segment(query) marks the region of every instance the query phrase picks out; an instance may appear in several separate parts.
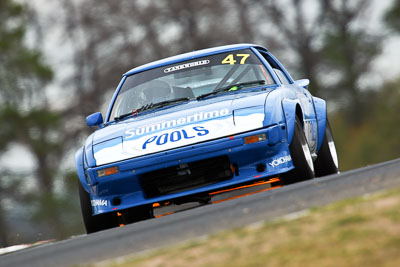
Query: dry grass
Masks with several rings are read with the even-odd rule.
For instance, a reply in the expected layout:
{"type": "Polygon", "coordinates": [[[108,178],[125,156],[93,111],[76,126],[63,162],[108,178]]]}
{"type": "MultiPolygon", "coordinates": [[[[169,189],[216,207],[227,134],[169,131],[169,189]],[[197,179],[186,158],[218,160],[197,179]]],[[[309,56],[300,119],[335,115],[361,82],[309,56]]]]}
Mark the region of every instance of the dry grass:
{"type": "Polygon", "coordinates": [[[150,267],[179,266],[241,266],[337,266],[400,266],[400,189],[361,198],[342,201],[322,208],[314,209],[305,216],[292,220],[282,220],[261,224],[257,227],[249,227],[231,230],[207,237],[206,239],[193,241],[129,258],[125,258],[123,263],[110,263],[107,267],[146,266],[150,267]]]}

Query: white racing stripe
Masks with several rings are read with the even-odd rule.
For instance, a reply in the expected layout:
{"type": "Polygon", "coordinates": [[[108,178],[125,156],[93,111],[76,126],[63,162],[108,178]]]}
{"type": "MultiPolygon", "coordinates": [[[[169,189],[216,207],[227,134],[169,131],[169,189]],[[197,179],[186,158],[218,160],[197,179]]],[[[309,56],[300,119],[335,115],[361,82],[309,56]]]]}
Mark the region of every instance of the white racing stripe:
{"type": "Polygon", "coordinates": [[[212,120],[196,122],[185,125],[143,135],[137,135],[131,136],[122,143],[113,144],[113,146],[97,148],[94,154],[97,165],[101,165],[158,152],[164,151],[193,144],[236,134],[263,127],[264,113],[261,113],[256,113],[240,116],[240,123],[233,124],[233,115],[218,118],[212,120]]]}

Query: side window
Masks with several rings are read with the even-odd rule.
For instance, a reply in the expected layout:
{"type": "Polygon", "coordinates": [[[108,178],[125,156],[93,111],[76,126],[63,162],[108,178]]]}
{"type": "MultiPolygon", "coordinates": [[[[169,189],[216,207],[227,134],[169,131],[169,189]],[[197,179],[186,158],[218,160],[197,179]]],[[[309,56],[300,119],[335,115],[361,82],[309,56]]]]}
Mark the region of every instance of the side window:
{"type": "Polygon", "coordinates": [[[282,69],[277,62],[266,53],[263,51],[259,51],[260,53],[264,58],[272,67],[282,84],[290,84],[291,82],[289,78],[282,69]]]}
{"type": "Polygon", "coordinates": [[[285,74],[284,74],[282,70],[274,68],[275,69],[273,69],[280,80],[282,84],[290,84],[290,82],[287,78],[285,74]]]}

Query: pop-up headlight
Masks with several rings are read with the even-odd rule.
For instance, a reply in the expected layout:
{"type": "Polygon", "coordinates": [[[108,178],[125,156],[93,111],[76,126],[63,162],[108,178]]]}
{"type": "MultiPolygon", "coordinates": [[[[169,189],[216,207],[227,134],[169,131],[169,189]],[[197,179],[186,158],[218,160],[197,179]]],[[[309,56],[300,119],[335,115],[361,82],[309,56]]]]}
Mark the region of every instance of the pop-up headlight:
{"type": "Polygon", "coordinates": [[[96,161],[96,165],[102,165],[107,164],[121,160],[122,146],[122,137],[118,137],[93,145],[93,155],[96,161]]]}

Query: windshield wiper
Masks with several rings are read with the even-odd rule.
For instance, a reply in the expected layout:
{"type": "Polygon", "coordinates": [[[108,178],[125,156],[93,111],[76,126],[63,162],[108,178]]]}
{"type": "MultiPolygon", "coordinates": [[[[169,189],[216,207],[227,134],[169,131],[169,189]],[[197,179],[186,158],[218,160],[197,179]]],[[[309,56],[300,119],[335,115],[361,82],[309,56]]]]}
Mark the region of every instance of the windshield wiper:
{"type": "Polygon", "coordinates": [[[254,81],[244,82],[230,85],[225,87],[219,88],[208,93],[203,94],[198,96],[196,99],[198,100],[205,97],[212,95],[217,94],[224,91],[235,91],[243,88],[244,87],[254,85],[261,85],[265,84],[265,80],[256,80],[254,81]]]}
{"type": "Polygon", "coordinates": [[[155,103],[150,103],[143,106],[138,109],[135,109],[128,113],[120,115],[120,116],[114,118],[114,120],[116,120],[117,121],[132,115],[136,115],[146,110],[167,106],[174,103],[186,101],[188,101],[191,99],[188,97],[181,97],[183,98],[178,98],[164,101],[155,103]]]}
{"type": "Polygon", "coordinates": [[[151,107],[149,108],[154,108],[163,107],[174,103],[183,102],[189,101],[191,99],[188,97],[180,97],[182,98],[177,98],[160,102],[155,103],[155,104],[150,103],[151,107]]]}

